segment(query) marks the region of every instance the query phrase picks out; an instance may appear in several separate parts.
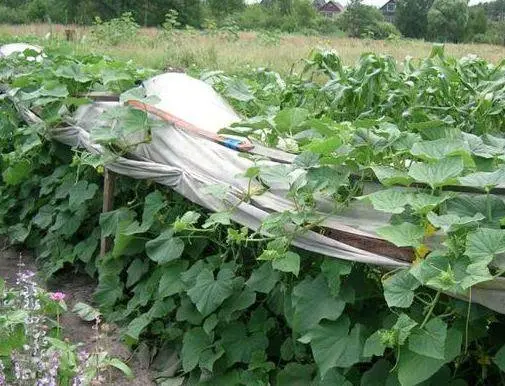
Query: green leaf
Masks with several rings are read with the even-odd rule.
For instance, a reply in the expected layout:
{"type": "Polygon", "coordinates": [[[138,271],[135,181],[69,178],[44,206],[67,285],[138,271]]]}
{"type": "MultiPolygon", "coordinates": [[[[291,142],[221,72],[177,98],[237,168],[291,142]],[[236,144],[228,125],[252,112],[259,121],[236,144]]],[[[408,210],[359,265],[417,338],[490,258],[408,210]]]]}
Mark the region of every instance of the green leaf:
{"type": "Polygon", "coordinates": [[[55,75],[61,77],[74,80],[80,83],[85,83],[89,82],[93,79],[82,71],[82,67],[76,63],[69,63],[71,64],[58,66],[54,72],[55,75]]]}
{"type": "Polygon", "coordinates": [[[39,210],[37,214],[33,219],[33,223],[39,227],[41,229],[46,229],[52,224],[53,218],[55,212],[55,208],[50,205],[43,205],[39,210]]]}
{"type": "Polygon", "coordinates": [[[462,185],[476,188],[488,191],[499,185],[505,184],[505,169],[500,169],[493,172],[478,172],[459,178],[459,181],[462,185]]]}
{"type": "Polygon", "coordinates": [[[493,361],[499,368],[502,372],[505,372],[505,345],[503,345],[498,351],[495,356],[494,355],[493,361]]]}
{"type": "Polygon", "coordinates": [[[389,189],[385,190],[380,190],[376,192],[370,194],[356,198],[360,200],[365,199],[372,203],[374,209],[382,212],[398,214],[404,212],[405,206],[410,200],[410,194],[406,192],[396,189],[389,189]]]}
{"type": "Polygon", "coordinates": [[[19,159],[12,163],[3,171],[2,175],[4,182],[8,185],[18,185],[29,177],[31,173],[31,164],[29,160],[25,159],[19,159]]]}
{"type": "Polygon", "coordinates": [[[129,75],[122,71],[119,71],[113,68],[101,68],[100,71],[100,75],[102,79],[103,84],[106,85],[112,82],[118,82],[124,80],[130,80],[131,78],[129,75]]]}
{"type": "Polygon", "coordinates": [[[383,359],[379,359],[369,370],[364,373],[362,377],[360,382],[360,386],[399,386],[399,384],[394,373],[391,374],[392,366],[387,360],[383,359]]]}
{"type": "Polygon", "coordinates": [[[136,284],[149,269],[149,261],[142,260],[138,258],[133,260],[127,270],[127,276],[126,287],[130,287],[136,284]]]}
{"type": "Polygon", "coordinates": [[[243,102],[247,102],[251,101],[255,99],[255,97],[249,86],[241,79],[234,79],[229,82],[227,86],[225,91],[227,97],[243,102]]]}
{"type": "Polygon", "coordinates": [[[201,325],[203,321],[203,317],[198,311],[189,298],[183,296],[181,299],[181,305],[177,308],[176,317],[176,321],[186,321],[194,325],[201,325]]]}
{"type": "Polygon", "coordinates": [[[465,254],[470,258],[470,263],[467,267],[466,271],[469,276],[464,278],[462,285],[463,288],[467,288],[478,283],[488,281],[492,279],[488,266],[492,261],[496,255],[505,252],[505,231],[485,228],[481,228],[468,234],[467,238],[465,254]]]}
{"type": "Polygon", "coordinates": [[[331,295],[330,290],[322,273],[314,279],[308,277],[297,285],[293,290],[293,305],[294,309],[293,322],[293,329],[298,332],[304,332],[313,328],[323,319],[334,320],[338,319],[341,315],[345,306],[345,301],[331,295]]]}
{"type": "Polygon", "coordinates": [[[351,262],[339,259],[325,258],[321,266],[321,271],[325,277],[331,294],[336,297],[340,293],[341,281],[341,276],[345,276],[350,274],[352,270],[352,264],[351,262]]]}
{"type": "Polygon", "coordinates": [[[174,231],[176,232],[180,232],[185,230],[196,224],[201,215],[199,213],[192,211],[187,211],[182,217],[177,219],[174,224],[174,231]]]}
{"type": "Polygon", "coordinates": [[[176,308],[175,301],[171,298],[166,299],[159,299],[155,301],[148,313],[149,316],[154,319],[157,318],[165,318],[171,312],[176,308]]]}
{"type": "Polygon", "coordinates": [[[114,367],[122,372],[127,378],[131,380],[134,379],[134,375],[131,369],[123,362],[117,358],[111,358],[107,361],[109,365],[114,367]]]}
{"type": "Polygon", "coordinates": [[[409,337],[412,329],[417,326],[418,323],[410,318],[408,315],[402,313],[399,316],[396,323],[391,329],[397,333],[397,341],[399,345],[403,345],[408,337],[409,337]]]}
{"type": "Polygon", "coordinates": [[[214,275],[209,269],[205,268],[198,274],[195,286],[187,292],[192,301],[203,316],[206,317],[218,308],[223,302],[226,299],[233,294],[233,283],[234,273],[229,269],[221,269],[218,274],[215,280],[214,275]]]}
{"type": "Polygon", "coordinates": [[[224,350],[222,346],[217,346],[213,350],[209,349],[204,351],[201,355],[200,359],[199,364],[201,368],[208,371],[212,373],[213,371],[214,364],[219,358],[223,356],[224,352],[224,350]]]}
{"type": "Polygon", "coordinates": [[[190,330],[185,333],[183,339],[183,343],[181,353],[183,372],[189,372],[195,369],[203,355],[204,352],[208,350],[212,343],[210,338],[202,328],[198,327],[190,330]]]}
{"type": "Polygon", "coordinates": [[[386,347],[394,348],[403,345],[411,333],[411,330],[417,326],[417,323],[405,314],[401,313],[396,322],[390,330],[378,330],[367,339],[363,352],[363,356],[367,357],[376,356],[382,356],[386,347]]]}
{"type": "Polygon", "coordinates": [[[275,285],[279,280],[280,276],[278,272],[274,271],[270,262],[265,262],[258,268],[253,271],[250,277],[245,284],[254,291],[264,293],[269,293],[273,289],[275,285]]]}
{"type": "Polygon", "coordinates": [[[363,350],[363,356],[366,357],[379,356],[383,356],[386,346],[382,342],[380,335],[380,329],[366,339],[363,350]]]}
{"type": "MultiPolygon", "coordinates": [[[[488,261],[479,261],[468,265],[466,269],[467,275],[463,278],[461,282],[461,286],[463,289],[467,289],[479,283],[493,280],[493,277],[490,272],[488,266],[488,261]]],[[[436,284],[436,280],[434,280],[436,284]]]]}
{"type": "Polygon", "coordinates": [[[147,313],[139,316],[131,321],[128,325],[124,334],[131,338],[135,341],[138,341],[140,335],[145,328],[151,323],[152,319],[150,315],[147,313]]]}
{"type": "Polygon", "coordinates": [[[486,217],[480,213],[476,214],[472,217],[467,216],[461,217],[455,214],[448,214],[439,216],[433,212],[429,212],[427,215],[427,218],[434,227],[440,228],[446,233],[455,231],[456,230],[469,225],[474,225],[486,217]]]}
{"type": "Polygon", "coordinates": [[[73,250],[74,255],[80,260],[86,263],[90,262],[94,255],[99,243],[99,240],[96,232],[86,239],[76,244],[73,250]]]}
{"type": "Polygon", "coordinates": [[[409,350],[415,353],[428,357],[439,359],[444,359],[445,355],[445,344],[447,336],[447,324],[439,318],[433,318],[425,325],[424,329],[417,329],[413,331],[409,338],[409,350]]]}
{"type": "Polygon", "coordinates": [[[447,214],[453,213],[462,217],[467,216],[471,217],[479,213],[487,217],[485,222],[498,225],[500,218],[505,217],[505,204],[501,198],[492,195],[488,196],[484,195],[458,195],[457,197],[450,199],[447,203],[447,214]]]}
{"type": "MultiPolygon", "coordinates": [[[[5,356],[9,357],[13,350],[18,350],[22,348],[26,341],[25,329],[21,322],[11,327],[9,331],[3,328],[0,332],[0,342],[1,340],[0,349],[0,356],[4,357],[5,356]]],[[[28,314],[23,316],[28,317],[28,314]]]]}
{"type": "Polygon", "coordinates": [[[444,364],[453,360],[460,353],[462,340],[462,333],[455,329],[452,329],[447,332],[447,338],[445,348],[444,360],[437,359],[420,355],[411,351],[407,348],[401,350],[399,357],[398,368],[398,377],[402,386],[414,386],[428,379],[440,369],[444,364]]]}
{"type": "Polygon", "coordinates": [[[282,255],[278,258],[272,261],[272,266],[274,270],[285,272],[292,273],[296,276],[298,276],[300,268],[300,256],[296,253],[288,251],[282,255]]]}
{"type": "Polygon", "coordinates": [[[39,91],[41,96],[53,97],[58,98],[64,98],[68,96],[69,94],[66,86],[56,82],[53,84],[48,84],[46,83],[39,91]]]}
{"type": "Polygon", "coordinates": [[[173,230],[169,229],[161,234],[156,238],[149,241],[145,244],[146,252],[150,259],[160,264],[163,264],[180,258],[183,252],[184,248],[184,242],[179,238],[173,236],[173,230]]]}
{"type": "Polygon", "coordinates": [[[25,227],[22,223],[18,223],[8,228],[8,235],[9,239],[13,242],[24,243],[30,233],[30,229],[25,227]]]}
{"type": "Polygon", "coordinates": [[[118,229],[118,224],[124,221],[131,222],[134,217],[134,213],[129,210],[125,208],[121,208],[116,210],[100,214],[100,218],[99,223],[100,223],[101,233],[102,237],[107,237],[113,235],[115,235],[118,229]]]}
{"type": "Polygon", "coordinates": [[[282,110],[278,113],[274,119],[277,129],[282,132],[289,133],[294,133],[304,124],[308,117],[309,111],[303,108],[297,108],[296,107],[282,110]]]}
{"type": "Polygon", "coordinates": [[[156,190],[145,197],[143,214],[142,217],[142,224],[139,226],[137,222],[132,223],[132,226],[128,227],[123,233],[126,235],[132,235],[140,233],[145,233],[150,229],[154,222],[159,212],[167,206],[167,204],[164,200],[164,198],[160,191],[156,190]]]}
{"type": "Polygon", "coordinates": [[[414,163],[409,170],[409,175],[418,182],[427,184],[432,187],[432,189],[446,185],[453,184],[458,182],[454,179],[461,174],[464,168],[463,162],[461,158],[447,158],[430,164],[420,163],[414,163]]]}
{"type": "Polygon", "coordinates": [[[226,361],[228,366],[230,366],[236,363],[249,363],[253,358],[253,353],[257,351],[265,352],[269,342],[264,331],[248,333],[245,325],[240,322],[234,322],[229,324],[220,332],[221,338],[221,343],[225,350],[226,361]]]}
{"type": "Polygon", "coordinates": [[[194,286],[198,275],[202,270],[208,266],[208,264],[202,260],[197,260],[189,269],[181,274],[181,280],[188,288],[194,286]]]}
{"type": "Polygon", "coordinates": [[[501,230],[484,228],[481,228],[468,234],[467,238],[465,254],[474,262],[475,262],[484,260],[490,262],[496,254],[503,253],[505,252],[505,231],[501,230]]]}
{"type": "Polygon", "coordinates": [[[310,386],[336,386],[334,385],[343,386],[353,386],[353,384],[347,380],[345,376],[340,373],[337,369],[333,368],[332,370],[331,368],[321,380],[321,376],[316,376],[310,386]]]}
{"type": "Polygon", "coordinates": [[[123,285],[118,276],[112,276],[108,275],[100,278],[99,283],[96,289],[95,294],[95,299],[101,307],[110,307],[114,305],[123,295],[123,285]]]}
{"type": "Polygon", "coordinates": [[[74,305],[72,312],[77,313],[78,316],[85,321],[89,321],[88,322],[96,320],[101,315],[100,311],[99,311],[93,307],[81,302],[79,302],[74,305]]]}
{"type": "Polygon", "coordinates": [[[218,324],[219,322],[219,320],[216,314],[212,314],[204,321],[203,326],[204,331],[210,336],[218,324]]]}
{"type": "Polygon", "coordinates": [[[384,295],[386,301],[389,307],[395,307],[408,308],[412,304],[414,297],[414,290],[418,288],[421,285],[414,276],[411,275],[408,270],[402,270],[383,281],[384,295]]]}
{"type": "Polygon", "coordinates": [[[447,194],[439,196],[432,195],[424,193],[411,193],[410,199],[408,203],[417,213],[421,214],[425,214],[439,206],[442,203],[450,198],[451,196],[447,194]]]}
{"type": "Polygon", "coordinates": [[[163,273],[160,279],[159,283],[158,294],[161,298],[168,297],[181,292],[185,287],[184,283],[181,279],[181,274],[187,270],[188,265],[188,261],[183,260],[181,261],[175,261],[171,263],[166,265],[163,269],[163,273]]]}
{"type": "Polygon", "coordinates": [[[224,225],[230,225],[231,223],[231,213],[229,212],[218,212],[210,215],[203,225],[202,228],[206,229],[211,227],[217,224],[224,225]]]}
{"type": "Polygon", "coordinates": [[[221,311],[219,312],[220,318],[227,321],[231,320],[234,313],[238,311],[244,310],[253,305],[256,300],[256,293],[246,286],[240,293],[236,293],[229,298],[224,301],[222,307],[221,311]]]}
{"type": "Polygon", "coordinates": [[[356,324],[349,333],[350,322],[348,317],[345,316],[334,322],[323,322],[307,333],[306,335],[299,339],[303,343],[310,343],[314,359],[319,368],[321,378],[324,378],[327,372],[334,367],[340,367],[347,368],[352,366],[360,361],[363,346],[364,338],[362,334],[362,327],[356,324]]]}
{"type": "Polygon", "coordinates": [[[414,180],[405,172],[399,170],[392,167],[384,166],[373,166],[371,167],[377,178],[382,184],[386,186],[399,185],[404,185],[409,186],[414,180]]]}
{"type": "Polygon", "coordinates": [[[405,223],[397,225],[390,225],[379,228],[376,232],[381,237],[399,247],[419,247],[422,243],[424,235],[424,231],[423,227],[409,223],[405,223]]]}
{"type": "Polygon", "coordinates": [[[305,365],[297,363],[288,363],[282,370],[277,373],[276,381],[276,385],[281,386],[307,386],[311,384],[312,379],[312,375],[314,372],[314,366],[309,364],[305,365]]]}
{"type": "Polygon", "coordinates": [[[413,155],[428,161],[433,160],[441,160],[449,156],[458,155],[465,156],[469,158],[471,157],[469,148],[467,144],[461,140],[447,140],[446,138],[436,139],[438,140],[417,142],[412,147],[410,152],[413,155]]]}
{"type": "Polygon", "coordinates": [[[422,283],[443,291],[448,291],[457,294],[465,295],[466,293],[462,287],[463,282],[469,277],[467,271],[468,259],[462,258],[454,260],[443,251],[433,251],[426,257],[415,262],[410,269],[411,274],[417,278],[422,283]]]}
{"type": "Polygon", "coordinates": [[[145,242],[141,239],[133,237],[127,234],[127,230],[131,228],[131,224],[130,220],[123,220],[118,223],[116,234],[114,240],[114,245],[112,251],[112,257],[120,257],[124,255],[130,255],[138,253],[143,251],[145,242]]]}
{"type": "Polygon", "coordinates": [[[310,152],[310,153],[324,156],[328,156],[332,154],[338,147],[342,145],[342,140],[338,137],[334,136],[320,140],[315,140],[310,143],[302,148],[306,151],[310,152]]]}

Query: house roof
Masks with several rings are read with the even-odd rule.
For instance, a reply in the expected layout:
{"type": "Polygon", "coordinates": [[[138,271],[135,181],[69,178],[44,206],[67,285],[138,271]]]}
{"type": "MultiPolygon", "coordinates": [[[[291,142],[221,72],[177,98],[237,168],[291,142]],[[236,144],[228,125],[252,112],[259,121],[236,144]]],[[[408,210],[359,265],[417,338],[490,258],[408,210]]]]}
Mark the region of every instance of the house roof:
{"type": "Polygon", "coordinates": [[[380,9],[384,8],[387,4],[392,3],[390,2],[396,3],[396,0],[390,0],[386,1],[384,3],[384,0],[381,4],[383,5],[379,5],[379,9],[380,9]]]}
{"type": "Polygon", "coordinates": [[[322,9],[328,6],[328,5],[332,5],[337,8],[338,8],[341,13],[344,9],[344,8],[339,2],[330,0],[330,1],[321,0],[317,0],[314,2],[315,6],[319,9],[322,9]]]}

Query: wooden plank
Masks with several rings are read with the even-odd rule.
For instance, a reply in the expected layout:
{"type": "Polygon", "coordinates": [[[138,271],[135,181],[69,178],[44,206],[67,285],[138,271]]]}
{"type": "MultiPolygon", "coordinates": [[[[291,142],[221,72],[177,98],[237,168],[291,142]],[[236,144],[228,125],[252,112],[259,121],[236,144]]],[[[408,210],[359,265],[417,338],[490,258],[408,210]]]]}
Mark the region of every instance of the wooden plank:
{"type": "Polygon", "coordinates": [[[391,243],[385,240],[367,237],[346,232],[327,228],[321,228],[325,236],[363,250],[385,256],[403,262],[413,262],[415,259],[415,254],[413,249],[408,247],[398,247],[391,243]]]}
{"type": "MultiPolygon", "coordinates": [[[[113,210],[114,193],[115,179],[116,178],[115,174],[106,168],[104,168],[104,177],[103,200],[103,204],[102,213],[106,213],[113,210]]],[[[103,257],[110,249],[112,241],[109,237],[102,237],[101,241],[100,250],[100,257],[103,257]]]]}

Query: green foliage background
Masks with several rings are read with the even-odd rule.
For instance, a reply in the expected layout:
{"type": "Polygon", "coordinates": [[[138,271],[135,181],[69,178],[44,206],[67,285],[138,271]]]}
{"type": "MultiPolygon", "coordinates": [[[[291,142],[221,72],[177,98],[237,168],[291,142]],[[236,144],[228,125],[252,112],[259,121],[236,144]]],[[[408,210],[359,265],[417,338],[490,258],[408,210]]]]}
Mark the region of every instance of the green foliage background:
{"type": "MultiPolygon", "coordinates": [[[[452,291],[464,297],[471,286],[502,274],[503,267],[493,259],[505,251],[505,236],[501,226],[505,204],[491,189],[502,183],[505,152],[503,102],[503,65],[493,66],[473,56],[459,61],[444,56],[443,47],[435,46],[431,56],[418,63],[406,61],[401,71],[391,58],[366,53],[354,67],[345,67],[333,52],[314,52],[303,71],[283,79],[267,69],[235,74],[201,72],[197,75],[214,85],[246,119],[234,130],[260,137],[270,145],[288,146],[298,155],[294,164],[270,169],[257,165],[244,174],[253,182],[289,184],[288,195],[298,210],[271,214],[264,220],[261,232],[253,233],[230,222],[231,210],[212,215],[155,183],[119,177],[115,193],[115,211],[100,215],[103,162],[129,151],[125,141],[131,133],[148,135],[157,126],[141,112],[120,107],[105,117],[117,121],[113,131],[106,125],[93,128],[90,135],[107,149],[107,158],[98,158],[50,140],[50,129],[62,124],[86,100],[77,96],[89,90],[126,91],[153,72],[99,56],[69,56],[56,51],[40,62],[14,57],[0,61],[0,82],[16,89],[15,97],[0,99],[1,146],[0,229],[12,242],[34,248],[46,278],[68,268],[97,278],[96,301],[108,320],[120,324],[125,341],[134,347],[148,344],[159,380],[185,381],[189,384],[258,385],[268,384],[357,385],[424,385],[501,383],[505,366],[504,315],[444,294],[452,291]],[[418,259],[412,267],[391,272],[375,267],[317,255],[288,246],[292,238],[321,222],[315,207],[316,198],[327,197],[337,212],[363,193],[363,182],[378,178],[383,185],[381,192],[361,197],[377,210],[393,214],[391,224],[377,231],[396,246],[415,248],[418,259]],[[478,197],[446,194],[443,188],[460,182],[483,190],[478,197]],[[34,109],[44,122],[33,125],[23,124],[14,104],[34,109]],[[113,248],[103,259],[97,256],[100,236],[113,239],[113,248]],[[415,181],[423,186],[407,192],[390,185],[409,185],[415,181]],[[434,228],[439,229],[443,244],[432,240],[434,228]]],[[[213,187],[208,194],[223,195],[223,187],[213,187]]],[[[260,192],[250,190],[244,200],[260,192]]]]}

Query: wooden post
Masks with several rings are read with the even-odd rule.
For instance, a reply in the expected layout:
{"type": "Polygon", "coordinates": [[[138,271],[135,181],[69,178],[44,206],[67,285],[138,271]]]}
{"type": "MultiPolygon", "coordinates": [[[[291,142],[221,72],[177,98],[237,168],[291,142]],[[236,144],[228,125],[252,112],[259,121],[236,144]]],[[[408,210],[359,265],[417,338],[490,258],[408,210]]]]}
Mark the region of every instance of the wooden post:
{"type": "Polygon", "coordinates": [[[76,30],[74,29],[65,29],[65,34],[67,42],[68,41],[75,41],[76,39],[76,30]]]}
{"type": "MultiPolygon", "coordinates": [[[[110,171],[106,168],[104,168],[104,177],[103,200],[103,205],[102,214],[110,211],[113,209],[114,193],[115,177],[114,173],[110,171]]],[[[111,239],[108,237],[102,237],[101,241],[100,252],[100,257],[102,257],[110,250],[111,244],[111,239]]]]}

